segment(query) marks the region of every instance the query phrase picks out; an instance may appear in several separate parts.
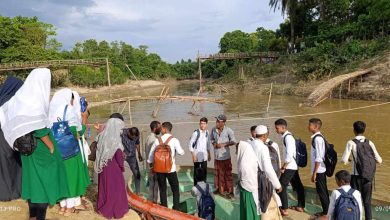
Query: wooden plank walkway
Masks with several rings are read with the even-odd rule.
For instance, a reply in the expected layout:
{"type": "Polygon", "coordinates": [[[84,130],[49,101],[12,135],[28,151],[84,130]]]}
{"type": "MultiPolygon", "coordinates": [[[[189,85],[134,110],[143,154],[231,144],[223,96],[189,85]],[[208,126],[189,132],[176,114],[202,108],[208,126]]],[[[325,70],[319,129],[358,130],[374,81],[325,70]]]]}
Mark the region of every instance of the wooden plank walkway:
{"type": "Polygon", "coordinates": [[[94,58],[92,59],[85,59],[63,60],[57,60],[35,61],[22,62],[8,63],[1,63],[0,66],[0,72],[3,71],[21,70],[26,69],[32,69],[42,67],[63,66],[67,66],[86,65],[93,66],[106,65],[106,58],[94,58]]]}
{"type": "Polygon", "coordinates": [[[368,69],[356,71],[351,73],[338,76],[335,77],[319,85],[309,96],[304,103],[307,106],[314,107],[329,97],[329,96],[332,91],[343,83],[347,81],[352,80],[357,77],[365,75],[370,73],[373,71],[373,67],[368,69]]]}
{"type": "Polygon", "coordinates": [[[200,55],[199,54],[198,59],[202,61],[205,60],[225,60],[244,59],[256,58],[263,59],[269,59],[274,60],[278,58],[279,57],[279,53],[275,52],[240,52],[238,53],[221,53],[206,55],[200,55]]]}

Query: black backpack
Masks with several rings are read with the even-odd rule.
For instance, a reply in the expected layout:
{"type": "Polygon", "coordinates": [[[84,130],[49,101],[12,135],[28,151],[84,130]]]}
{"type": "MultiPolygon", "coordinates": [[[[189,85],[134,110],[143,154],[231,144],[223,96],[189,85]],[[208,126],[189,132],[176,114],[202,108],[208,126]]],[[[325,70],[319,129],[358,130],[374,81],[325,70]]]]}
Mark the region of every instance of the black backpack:
{"type": "Polygon", "coordinates": [[[274,149],[272,145],[274,143],[271,141],[267,142],[266,144],[268,147],[270,155],[272,165],[274,170],[276,174],[278,174],[280,170],[279,163],[280,159],[278,154],[276,150],[274,149]]]}
{"type": "Polygon", "coordinates": [[[355,163],[355,168],[358,172],[359,176],[367,180],[373,180],[376,170],[376,162],[374,153],[369,143],[369,141],[367,138],[363,143],[356,139],[352,139],[356,145],[356,149],[357,153],[356,158],[352,152],[353,159],[355,163]]]}
{"type": "Polygon", "coordinates": [[[273,188],[272,184],[264,172],[258,166],[258,190],[259,204],[262,212],[265,212],[267,209],[272,197],[273,193],[273,188]]]}
{"type": "Polygon", "coordinates": [[[285,140],[288,135],[290,135],[294,137],[296,146],[296,157],[294,158],[298,166],[303,168],[307,166],[307,148],[305,143],[300,139],[296,139],[293,135],[289,133],[290,134],[285,135],[284,140],[283,138],[283,143],[286,148],[286,140],[285,140]]]}
{"type": "Polygon", "coordinates": [[[315,145],[315,138],[320,137],[324,139],[325,145],[325,154],[324,163],[326,168],[326,172],[325,173],[328,177],[332,177],[334,173],[336,166],[338,158],[337,157],[337,153],[334,148],[334,145],[327,142],[327,141],[323,135],[319,134],[318,134],[314,136],[312,140],[312,145],[314,149],[316,148],[315,145]]]}
{"type": "Polygon", "coordinates": [[[15,140],[13,147],[16,150],[21,154],[25,156],[28,156],[32,154],[36,148],[37,146],[37,141],[34,137],[32,132],[29,133],[20,137],[15,140]]]}

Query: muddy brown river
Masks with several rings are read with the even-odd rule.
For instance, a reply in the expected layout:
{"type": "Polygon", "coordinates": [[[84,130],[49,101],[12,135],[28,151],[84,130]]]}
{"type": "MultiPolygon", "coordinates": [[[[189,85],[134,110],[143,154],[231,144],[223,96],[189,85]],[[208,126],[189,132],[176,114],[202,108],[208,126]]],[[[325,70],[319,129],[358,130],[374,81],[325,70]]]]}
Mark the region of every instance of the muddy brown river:
{"type": "MultiPolygon", "coordinates": [[[[253,125],[263,124],[271,127],[271,138],[281,145],[281,138],[274,132],[273,123],[277,117],[288,116],[289,130],[310,146],[310,134],[307,129],[308,119],[314,116],[306,114],[321,114],[315,116],[321,118],[323,122],[323,133],[329,141],[334,144],[340,160],[347,141],[353,137],[352,123],[357,120],[362,120],[367,123],[366,136],[375,143],[377,149],[383,160],[383,164],[377,166],[375,189],[373,194],[375,199],[390,201],[390,174],[389,170],[390,150],[390,133],[389,129],[390,123],[390,104],[348,111],[336,112],[340,110],[363,107],[380,103],[381,102],[331,99],[323,102],[315,108],[299,107],[304,98],[285,96],[273,96],[270,104],[269,113],[266,113],[268,97],[255,92],[244,92],[238,91],[232,94],[225,94],[219,95],[230,102],[224,105],[212,103],[203,103],[197,106],[199,115],[188,114],[193,103],[188,101],[163,101],[156,119],[160,121],[170,121],[174,124],[173,135],[178,138],[186,152],[184,156],[177,156],[178,165],[191,165],[192,163],[187,144],[192,133],[197,127],[198,121],[201,116],[209,117],[209,130],[215,123],[215,116],[222,113],[226,114],[228,118],[227,125],[233,129],[237,140],[246,140],[249,136],[249,128],[253,125]]],[[[152,113],[156,105],[156,101],[132,101],[131,106],[131,117],[133,125],[139,127],[145,139],[149,132],[148,124],[153,120],[152,113]]],[[[123,108],[126,122],[130,125],[130,120],[128,112],[128,107],[124,108],[124,104],[112,104],[91,109],[91,114],[90,122],[104,122],[112,112],[120,112],[123,108]]],[[[197,95],[198,83],[185,83],[170,86],[171,94],[176,95],[197,95]]],[[[122,90],[112,91],[112,98],[131,96],[145,96],[144,92],[140,89],[122,90]]],[[[310,165],[300,170],[304,185],[314,187],[314,184],[310,182],[310,165]]],[[[105,94],[90,93],[86,95],[89,101],[102,101],[110,98],[108,90],[105,94]]],[[[147,88],[147,92],[151,95],[159,95],[162,88],[147,88]]],[[[328,178],[329,189],[334,189],[336,185],[333,178],[328,178]]],[[[339,163],[336,168],[351,170],[351,166],[339,163]]],[[[234,166],[236,168],[235,151],[231,150],[234,166]]],[[[206,93],[202,96],[219,97],[206,93]]],[[[213,161],[208,165],[213,168],[213,161]]]]}

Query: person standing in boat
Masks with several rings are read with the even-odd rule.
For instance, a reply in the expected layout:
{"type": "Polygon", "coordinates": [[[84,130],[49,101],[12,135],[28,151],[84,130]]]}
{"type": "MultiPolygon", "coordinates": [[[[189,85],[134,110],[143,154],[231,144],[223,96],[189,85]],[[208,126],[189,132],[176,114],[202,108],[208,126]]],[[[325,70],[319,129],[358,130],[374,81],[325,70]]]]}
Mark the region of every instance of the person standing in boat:
{"type": "Polygon", "coordinates": [[[371,209],[372,189],[372,185],[373,179],[375,175],[376,169],[376,163],[382,163],[382,159],[376,149],[375,144],[364,136],[366,125],[363,121],[356,121],[353,125],[354,135],[355,133],[355,138],[347,142],[346,148],[342,157],[342,161],[345,165],[349,163],[349,159],[352,153],[352,167],[351,184],[352,188],[360,191],[362,196],[365,213],[365,219],[372,219],[371,209]]]}
{"type": "Polygon", "coordinates": [[[211,146],[210,136],[208,131],[207,128],[208,119],[204,117],[201,117],[199,125],[199,129],[196,129],[193,133],[189,142],[189,151],[191,152],[194,165],[194,187],[195,186],[199,180],[197,176],[197,172],[195,172],[198,168],[202,169],[207,178],[207,161],[211,161],[211,156],[210,152],[211,146]]]}
{"type": "MultiPolygon", "coordinates": [[[[282,220],[282,217],[279,208],[281,204],[280,199],[277,193],[279,193],[282,191],[282,187],[272,165],[271,159],[268,146],[265,144],[268,138],[268,129],[265,125],[260,125],[256,127],[256,136],[255,140],[251,142],[253,150],[259,162],[259,167],[265,174],[271,183],[274,188],[273,196],[272,197],[267,210],[262,210],[261,219],[264,220],[273,220],[277,219],[282,220]]],[[[257,175],[254,177],[257,178],[257,175]]]]}
{"type": "MultiPolygon", "coordinates": [[[[145,144],[145,153],[146,157],[148,157],[150,153],[150,151],[153,145],[157,139],[161,132],[161,123],[158,121],[151,121],[150,126],[151,132],[146,139],[145,144]]],[[[149,192],[148,200],[153,202],[156,203],[158,202],[159,192],[157,177],[153,171],[147,166],[149,170],[148,174],[148,178],[149,192]]]]}
{"type": "Polygon", "coordinates": [[[312,172],[312,176],[311,180],[316,186],[316,190],[320,200],[323,212],[315,214],[318,216],[323,216],[327,215],[330,201],[329,200],[329,194],[327,184],[326,167],[324,161],[326,150],[326,145],[325,140],[321,133],[322,121],[317,118],[313,118],[309,120],[309,124],[308,129],[312,135],[311,137],[312,141],[311,156],[312,172]]]}
{"type": "Polygon", "coordinates": [[[179,140],[173,137],[171,133],[173,126],[170,122],[163,122],[162,125],[162,135],[159,139],[154,142],[150,151],[149,156],[147,161],[151,168],[153,167],[154,163],[154,156],[156,148],[160,145],[160,141],[170,146],[171,154],[172,165],[171,170],[167,173],[156,173],[160,192],[161,205],[166,207],[168,206],[167,199],[167,186],[166,182],[168,181],[172,191],[173,195],[173,210],[179,210],[180,197],[179,184],[176,169],[176,164],[175,162],[176,154],[180,155],[184,155],[184,151],[180,144],[179,140]]]}
{"type": "Polygon", "coordinates": [[[281,168],[281,172],[280,181],[282,185],[283,189],[279,195],[282,203],[281,212],[283,216],[287,216],[288,203],[287,186],[291,183],[295,191],[296,189],[298,200],[298,205],[290,208],[299,212],[304,212],[305,204],[305,194],[304,187],[301,181],[299,174],[298,166],[296,162],[296,141],[293,135],[288,131],[287,126],[287,121],[283,119],[279,119],[274,122],[276,131],[281,137],[284,145],[284,149],[285,155],[284,162],[281,168]]]}
{"type": "Polygon", "coordinates": [[[258,172],[258,168],[260,164],[256,155],[250,143],[244,141],[240,141],[236,146],[237,158],[237,167],[239,183],[240,195],[240,219],[245,220],[252,220],[260,218],[261,210],[259,202],[258,185],[258,177],[257,179],[258,172]]]}
{"type": "Polygon", "coordinates": [[[140,143],[139,139],[140,137],[140,133],[137,127],[133,127],[128,129],[124,129],[122,135],[122,142],[124,146],[124,151],[126,159],[127,162],[133,174],[133,178],[135,183],[135,189],[137,196],[140,193],[141,175],[139,168],[139,166],[137,161],[136,152],[138,155],[138,159],[141,163],[143,160],[140,149],[140,143]]]}
{"type": "MultiPolygon", "coordinates": [[[[7,142],[4,137],[3,131],[0,128],[0,201],[8,201],[20,198],[21,194],[21,179],[22,172],[20,156],[19,152],[12,149],[7,142]]],[[[0,90],[0,107],[15,95],[15,94],[23,84],[23,81],[15,77],[9,76],[1,87],[0,90]]]]}
{"type": "Polygon", "coordinates": [[[122,218],[129,212],[124,175],[123,177],[124,167],[124,147],[122,143],[121,135],[125,126],[122,115],[118,113],[113,113],[107,122],[104,129],[97,137],[97,142],[96,159],[94,165],[95,172],[98,173],[98,185],[97,212],[108,219],[114,218],[117,219],[122,218]]]}
{"type": "Polygon", "coordinates": [[[221,114],[216,119],[216,125],[211,131],[211,142],[214,148],[215,163],[214,161],[215,173],[214,180],[215,194],[219,193],[224,196],[225,190],[227,193],[227,198],[234,198],[233,187],[232,165],[231,161],[230,148],[228,147],[235,145],[236,141],[233,130],[226,126],[225,125],[227,119],[226,116],[221,114]]]}

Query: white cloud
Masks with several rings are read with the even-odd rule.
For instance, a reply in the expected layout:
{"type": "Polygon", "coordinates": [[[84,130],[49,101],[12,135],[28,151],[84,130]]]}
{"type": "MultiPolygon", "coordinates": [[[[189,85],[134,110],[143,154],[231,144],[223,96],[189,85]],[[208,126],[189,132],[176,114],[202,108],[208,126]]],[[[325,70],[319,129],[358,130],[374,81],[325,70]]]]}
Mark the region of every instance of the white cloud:
{"type": "Polygon", "coordinates": [[[57,28],[58,40],[63,42],[65,48],[70,48],[75,42],[93,38],[100,40],[121,40],[136,46],[142,44],[148,45],[151,51],[159,53],[162,58],[172,62],[182,59],[194,58],[198,49],[203,53],[213,53],[218,51],[219,40],[225,32],[239,29],[250,33],[260,26],[275,30],[283,19],[279,12],[274,12],[269,9],[267,0],[210,0],[206,1],[192,0],[83,0],[48,0],[44,1],[36,0],[23,0],[24,4],[18,3],[12,0],[0,0],[0,14],[11,16],[21,15],[26,16],[37,16],[43,21],[54,24],[57,28]]]}

